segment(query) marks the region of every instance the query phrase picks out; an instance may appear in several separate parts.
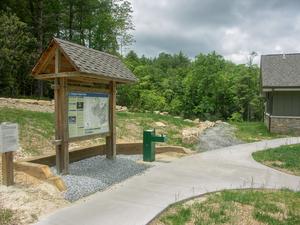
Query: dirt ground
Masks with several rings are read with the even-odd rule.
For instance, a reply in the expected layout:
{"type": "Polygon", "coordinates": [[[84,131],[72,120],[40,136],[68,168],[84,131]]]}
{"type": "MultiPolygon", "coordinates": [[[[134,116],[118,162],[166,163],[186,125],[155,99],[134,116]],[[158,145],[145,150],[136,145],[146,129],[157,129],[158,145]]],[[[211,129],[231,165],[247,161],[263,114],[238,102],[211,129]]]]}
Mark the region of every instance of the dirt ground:
{"type": "MultiPolygon", "coordinates": [[[[16,222],[13,224],[24,225],[31,224],[37,221],[38,218],[42,216],[50,213],[58,209],[66,206],[70,204],[70,203],[63,199],[62,193],[58,191],[55,187],[45,182],[41,182],[41,181],[24,173],[20,172],[15,172],[15,185],[8,187],[1,185],[2,177],[0,184],[0,209],[5,208],[9,209],[13,211],[14,215],[13,220],[16,222]]],[[[0,169],[0,175],[2,172],[0,169]]]]}
{"type": "Polygon", "coordinates": [[[45,112],[54,112],[54,101],[44,100],[40,100],[24,99],[4,98],[0,98],[0,107],[4,107],[20,109],[28,110],[32,111],[45,112]]]}

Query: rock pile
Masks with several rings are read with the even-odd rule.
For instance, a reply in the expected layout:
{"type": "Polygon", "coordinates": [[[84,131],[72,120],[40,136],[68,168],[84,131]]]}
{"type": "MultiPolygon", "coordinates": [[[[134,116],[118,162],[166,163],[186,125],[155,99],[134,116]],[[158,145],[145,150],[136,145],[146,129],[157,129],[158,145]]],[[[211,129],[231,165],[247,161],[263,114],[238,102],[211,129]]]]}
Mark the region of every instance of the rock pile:
{"type": "Polygon", "coordinates": [[[122,106],[116,105],[116,111],[119,112],[124,112],[128,111],[128,108],[126,106],[122,106]]]}
{"type": "MultiPolygon", "coordinates": [[[[221,121],[212,122],[210,121],[200,121],[199,119],[193,120],[195,121],[190,120],[187,122],[193,122],[198,124],[197,127],[185,128],[182,132],[182,142],[186,144],[195,144],[199,142],[199,136],[208,128],[212,127],[221,122],[221,121]]],[[[187,121],[186,119],[185,121],[187,121]]]]}

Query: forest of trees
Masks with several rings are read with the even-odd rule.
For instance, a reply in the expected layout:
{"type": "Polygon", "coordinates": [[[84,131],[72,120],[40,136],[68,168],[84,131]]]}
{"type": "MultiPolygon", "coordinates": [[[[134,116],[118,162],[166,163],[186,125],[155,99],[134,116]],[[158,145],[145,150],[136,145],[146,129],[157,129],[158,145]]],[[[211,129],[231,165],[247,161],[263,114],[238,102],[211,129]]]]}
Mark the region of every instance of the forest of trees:
{"type": "Polygon", "coordinates": [[[172,55],[164,53],[160,53],[158,57],[151,59],[143,56],[140,58],[131,50],[124,59],[125,63],[140,80],[137,84],[129,86],[122,86],[118,91],[118,103],[129,107],[136,110],[161,111],[166,111],[172,114],[191,118],[196,117],[203,119],[215,120],[220,119],[245,120],[257,120],[261,119],[263,111],[262,100],[259,94],[259,68],[252,64],[254,53],[249,55],[249,63],[245,65],[238,65],[226,60],[215,52],[208,54],[200,54],[192,61],[182,53],[172,55]]]}
{"type": "Polygon", "coordinates": [[[63,39],[81,44],[99,50],[115,54],[122,52],[122,50],[132,43],[133,38],[130,32],[133,28],[132,18],[131,17],[132,9],[130,3],[125,0],[19,0],[0,0],[0,71],[1,77],[0,82],[1,94],[8,96],[26,95],[45,96],[51,96],[52,91],[47,83],[34,81],[28,75],[37,58],[46,47],[49,42],[54,36],[63,39]]]}
{"type": "Polygon", "coordinates": [[[140,57],[132,51],[122,57],[124,51],[134,40],[130,32],[134,27],[132,20],[132,9],[130,3],[124,0],[1,0],[0,6],[0,96],[19,97],[23,96],[52,98],[53,94],[49,84],[33,80],[30,75],[30,71],[36,60],[53,36],[75,42],[96,49],[118,55],[139,79],[138,83],[131,85],[121,85],[118,89],[117,100],[119,105],[125,105],[133,110],[140,111],[167,111],[172,114],[192,118],[208,119],[212,120],[221,119],[244,120],[260,120],[262,116],[262,101],[259,95],[259,68],[252,64],[254,53],[249,55],[249,62],[244,65],[238,65],[226,60],[214,51],[208,54],[200,54],[192,60],[181,52],[174,54],[161,53],[155,58],[140,57]]]}

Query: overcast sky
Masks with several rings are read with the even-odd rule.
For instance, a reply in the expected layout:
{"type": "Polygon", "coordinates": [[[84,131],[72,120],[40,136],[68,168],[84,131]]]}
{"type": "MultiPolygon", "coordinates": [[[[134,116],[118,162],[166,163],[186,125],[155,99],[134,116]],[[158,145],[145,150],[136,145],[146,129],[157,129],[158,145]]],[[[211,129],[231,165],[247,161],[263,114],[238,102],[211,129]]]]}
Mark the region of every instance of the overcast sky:
{"type": "Polygon", "coordinates": [[[135,26],[134,35],[136,42],[130,47],[140,55],[152,56],[157,56],[160,52],[177,53],[181,50],[187,55],[192,58],[200,53],[207,53],[214,50],[236,63],[245,63],[250,52],[255,51],[259,54],[278,53],[300,52],[300,0],[130,0],[134,9],[133,18],[135,26]]]}

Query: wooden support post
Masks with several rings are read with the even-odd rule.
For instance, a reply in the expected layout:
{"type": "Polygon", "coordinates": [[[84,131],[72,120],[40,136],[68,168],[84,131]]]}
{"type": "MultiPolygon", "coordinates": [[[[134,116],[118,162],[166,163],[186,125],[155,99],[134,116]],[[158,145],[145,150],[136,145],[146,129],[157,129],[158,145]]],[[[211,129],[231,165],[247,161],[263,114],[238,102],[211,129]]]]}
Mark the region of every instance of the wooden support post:
{"type": "Polygon", "coordinates": [[[67,78],[60,78],[61,80],[60,84],[61,86],[61,91],[60,95],[61,101],[60,99],[61,105],[61,119],[62,117],[61,126],[61,136],[62,144],[61,142],[63,167],[62,173],[64,174],[68,174],[69,172],[69,155],[68,130],[68,102],[67,83],[67,78]]]}
{"type": "Polygon", "coordinates": [[[115,159],[116,157],[116,112],[115,107],[116,109],[116,82],[112,81],[111,83],[110,81],[110,88],[109,107],[109,136],[106,137],[106,157],[109,159],[115,159]]]}
{"type": "MultiPolygon", "coordinates": [[[[68,174],[69,170],[69,162],[68,139],[67,115],[67,103],[68,105],[67,96],[67,78],[63,77],[55,78],[54,92],[55,102],[55,136],[56,140],[60,140],[58,145],[56,145],[56,164],[57,172],[61,174],[68,174]]],[[[60,70],[61,56],[59,49],[56,49],[55,58],[55,73],[58,74],[60,70]]]]}
{"type": "Polygon", "coordinates": [[[14,174],[13,157],[13,152],[5,152],[7,153],[2,153],[2,179],[3,179],[2,183],[7,186],[13,185],[14,183],[14,174]]]}

